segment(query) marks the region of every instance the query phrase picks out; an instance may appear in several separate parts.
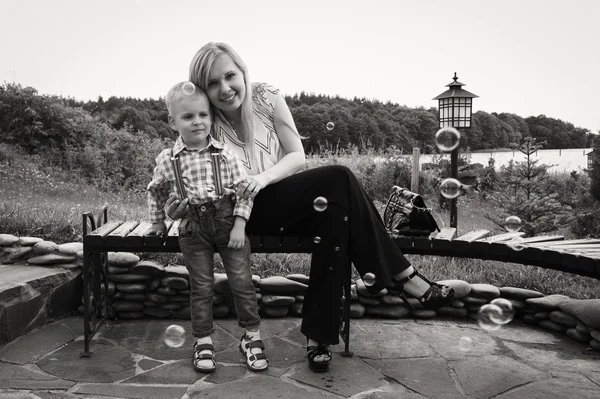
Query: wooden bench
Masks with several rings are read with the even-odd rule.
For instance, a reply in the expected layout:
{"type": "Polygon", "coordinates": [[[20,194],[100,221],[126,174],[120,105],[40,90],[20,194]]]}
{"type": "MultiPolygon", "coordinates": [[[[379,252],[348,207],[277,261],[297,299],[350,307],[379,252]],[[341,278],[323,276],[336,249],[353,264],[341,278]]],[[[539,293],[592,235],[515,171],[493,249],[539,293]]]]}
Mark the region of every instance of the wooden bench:
{"type": "MultiPolygon", "coordinates": [[[[538,266],[600,279],[600,239],[564,240],[563,236],[558,235],[523,238],[524,232],[512,232],[492,236],[488,230],[476,230],[457,237],[455,228],[445,228],[433,237],[412,237],[402,236],[393,238],[399,248],[406,254],[428,255],[484,259],[538,266]]],[[[89,343],[100,326],[106,319],[108,311],[108,295],[103,294],[108,291],[107,266],[107,252],[160,252],[175,253],[180,251],[178,241],[178,221],[168,223],[168,233],[164,236],[146,235],[151,223],[132,221],[108,221],[108,213],[106,205],[95,220],[91,213],[83,214],[84,265],[83,269],[84,287],[84,316],[85,350],[81,356],[90,356],[89,343]]],[[[282,235],[261,237],[249,235],[253,253],[312,253],[314,245],[313,238],[282,235]]],[[[352,356],[349,347],[350,338],[351,268],[347,248],[340,248],[337,267],[343,267],[343,305],[341,313],[342,320],[340,334],[345,344],[343,355],[352,356]]]]}
{"type": "MultiPolygon", "coordinates": [[[[85,348],[81,356],[90,357],[89,343],[108,315],[109,299],[108,294],[108,279],[107,252],[124,252],[147,253],[153,252],[174,253],[180,252],[178,237],[178,229],[180,221],[167,221],[167,234],[163,236],[146,235],[152,225],[148,222],[126,221],[108,221],[108,208],[104,205],[96,219],[89,213],[83,213],[83,234],[84,256],[83,276],[84,282],[83,295],[85,348]]],[[[315,245],[313,237],[301,237],[285,235],[264,237],[249,235],[252,253],[312,253],[315,245]]],[[[344,299],[342,303],[340,335],[344,343],[343,355],[352,356],[349,347],[350,338],[351,268],[347,248],[340,246],[335,267],[343,268],[342,274],[343,293],[344,299]]],[[[347,234],[347,231],[339,234],[347,234]]]]}

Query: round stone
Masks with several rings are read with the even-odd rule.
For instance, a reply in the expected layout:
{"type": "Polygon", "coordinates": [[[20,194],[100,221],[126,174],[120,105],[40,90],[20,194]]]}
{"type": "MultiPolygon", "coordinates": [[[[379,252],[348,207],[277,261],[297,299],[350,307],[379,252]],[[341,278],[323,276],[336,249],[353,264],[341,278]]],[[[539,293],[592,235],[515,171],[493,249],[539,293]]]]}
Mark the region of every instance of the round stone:
{"type": "Polygon", "coordinates": [[[48,253],[48,254],[31,257],[27,259],[27,263],[35,265],[51,265],[56,264],[67,263],[72,262],[76,260],[76,255],[67,255],[59,253],[48,253]]]}
{"type": "Polygon", "coordinates": [[[66,243],[58,245],[58,251],[64,254],[69,255],[76,255],[78,251],[83,251],[83,243],[77,242],[72,242],[70,243],[66,243]]]}
{"type": "Polygon", "coordinates": [[[410,315],[417,318],[424,319],[430,319],[436,317],[437,315],[436,311],[429,309],[416,309],[411,311],[410,315]]]}
{"type": "Polygon", "coordinates": [[[465,281],[456,279],[452,279],[448,280],[442,280],[437,282],[442,285],[446,285],[453,289],[455,293],[454,296],[455,299],[459,299],[464,297],[470,294],[471,290],[471,284],[465,281]]]}
{"type": "Polygon", "coordinates": [[[43,240],[42,238],[36,237],[19,237],[18,245],[23,246],[32,246],[39,242],[42,242],[43,240]]]}
{"type": "Polygon", "coordinates": [[[111,274],[107,277],[112,281],[113,281],[117,283],[121,283],[138,282],[146,281],[151,278],[150,276],[131,273],[127,273],[123,274],[111,274]]]}
{"type": "Polygon", "coordinates": [[[380,317],[385,318],[397,319],[406,316],[410,311],[406,306],[402,305],[383,305],[373,306],[369,305],[365,307],[365,314],[368,315],[380,317]]]}
{"type": "Polygon", "coordinates": [[[580,333],[574,328],[570,328],[566,331],[566,335],[570,338],[578,342],[586,344],[592,339],[589,335],[585,335],[580,333]]]}
{"type": "Polygon", "coordinates": [[[302,315],[303,303],[301,302],[297,302],[299,303],[294,303],[290,305],[289,310],[293,315],[300,316],[302,315]]]}
{"type": "Polygon", "coordinates": [[[514,287],[501,287],[500,290],[501,296],[507,298],[511,299],[524,300],[531,298],[537,298],[545,296],[543,293],[537,291],[526,289],[514,287]]]}
{"type": "Polygon", "coordinates": [[[140,260],[139,256],[132,253],[124,252],[108,252],[107,263],[118,266],[131,267],[138,263],[140,260]]]}
{"type": "Polygon", "coordinates": [[[471,284],[471,290],[470,295],[478,297],[483,297],[488,299],[492,299],[496,298],[500,296],[500,290],[496,286],[489,284],[475,283],[477,284],[471,284]]]}
{"type": "Polygon", "coordinates": [[[542,297],[526,299],[526,303],[527,307],[539,311],[544,312],[548,312],[559,309],[559,304],[573,300],[569,297],[564,295],[558,294],[553,294],[542,297]]]}
{"type": "Polygon", "coordinates": [[[112,303],[111,302],[111,306],[118,312],[121,312],[140,311],[144,308],[144,304],[140,302],[134,301],[119,300],[112,303]]]}
{"type": "Polygon", "coordinates": [[[180,290],[186,289],[190,286],[188,280],[182,277],[165,277],[161,280],[161,284],[166,287],[175,289],[180,290]]]}
{"type": "Polygon", "coordinates": [[[303,274],[298,274],[300,273],[296,274],[290,274],[285,277],[288,278],[288,279],[299,282],[303,284],[307,284],[308,286],[309,281],[309,277],[303,274]]]}
{"type": "Polygon", "coordinates": [[[19,237],[16,236],[11,234],[0,234],[0,246],[11,246],[19,242],[19,237]]]}
{"type": "Polygon", "coordinates": [[[288,306],[294,303],[296,298],[289,296],[267,295],[263,295],[261,301],[261,303],[265,305],[276,306],[288,306]]]}
{"type": "Polygon", "coordinates": [[[224,303],[222,303],[217,305],[213,305],[213,317],[217,318],[221,318],[225,317],[229,314],[230,310],[229,306],[224,303]]]}
{"type": "Polygon", "coordinates": [[[443,306],[445,307],[438,308],[436,311],[438,314],[447,316],[458,317],[463,318],[467,316],[468,312],[468,311],[465,307],[459,308],[451,306],[443,306]]]}
{"type": "Polygon", "coordinates": [[[350,305],[350,318],[355,319],[359,319],[363,317],[365,313],[365,307],[363,304],[356,302],[352,302],[350,305]]]}
{"type": "Polygon", "coordinates": [[[34,244],[33,248],[33,252],[39,255],[49,254],[54,252],[58,250],[58,246],[56,243],[49,241],[42,241],[35,244],[34,244]]]}
{"type": "Polygon", "coordinates": [[[573,328],[577,326],[578,322],[578,320],[574,317],[567,313],[559,310],[557,310],[549,313],[549,318],[550,320],[563,325],[573,328]]]}
{"type": "Polygon", "coordinates": [[[117,283],[116,286],[117,290],[122,292],[125,293],[129,293],[144,292],[146,288],[146,284],[136,283],[117,283]]]}
{"type": "Polygon", "coordinates": [[[271,317],[284,317],[288,314],[289,310],[289,306],[271,306],[262,304],[261,308],[264,314],[271,317]]]}

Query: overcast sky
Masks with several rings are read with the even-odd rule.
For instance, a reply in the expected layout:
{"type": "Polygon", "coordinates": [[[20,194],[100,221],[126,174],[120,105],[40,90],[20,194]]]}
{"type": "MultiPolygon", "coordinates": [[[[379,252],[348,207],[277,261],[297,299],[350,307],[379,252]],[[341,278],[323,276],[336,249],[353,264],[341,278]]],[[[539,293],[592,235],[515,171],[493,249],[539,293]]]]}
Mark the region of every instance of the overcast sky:
{"type": "Polygon", "coordinates": [[[359,96],[411,106],[437,107],[432,98],[443,92],[455,72],[466,89],[480,96],[474,103],[474,111],[515,113],[523,117],[544,114],[596,132],[600,129],[600,1],[594,0],[302,0],[177,0],[167,1],[145,0],[0,0],[0,83],[13,82],[34,87],[42,94],[57,94],[82,100],[122,96],[153,98],[164,96],[171,85],[188,77],[189,63],[196,50],[209,41],[224,41],[234,46],[249,66],[252,80],[270,82],[289,95],[303,91],[349,98],[359,96]]]}

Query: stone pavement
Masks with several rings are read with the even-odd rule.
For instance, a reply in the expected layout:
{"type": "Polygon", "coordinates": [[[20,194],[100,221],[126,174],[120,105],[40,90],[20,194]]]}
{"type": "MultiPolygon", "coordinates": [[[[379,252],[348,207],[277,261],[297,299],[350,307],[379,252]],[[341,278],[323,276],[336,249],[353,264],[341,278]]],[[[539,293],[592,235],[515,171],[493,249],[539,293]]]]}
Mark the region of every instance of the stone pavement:
{"type": "Polygon", "coordinates": [[[261,332],[270,360],[270,370],[260,374],[247,371],[237,347],[241,332],[234,319],[217,319],[214,343],[217,348],[218,370],[208,376],[193,371],[190,358],[192,341],[189,321],[148,320],[108,322],[103,325],[92,343],[93,356],[85,359],[79,356],[83,349],[83,325],[81,316],[62,319],[18,338],[0,348],[0,398],[41,398],[45,399],[88,398],[267,398],[351,398],[355,399],[422,398],[600,398],[600,352],[591,350],[561,334],[557,335],[515,321],[494,332],[483,331],[471,320],[442,319],[428,320],[401,319],[397,320],[371,319],[351,320],[351,343],[354,357],[341,357],[342,345],[336,346],[333,363],[328,373],[316,374],[308,369],[305,357],[305,338],[299,333],[300,320],[296,318],[264,319],[261,332]],[[187,340],[181,348],[173,348],[166,346],[161,337],[166,327],[175,322],[186,328],[187,340]]]}

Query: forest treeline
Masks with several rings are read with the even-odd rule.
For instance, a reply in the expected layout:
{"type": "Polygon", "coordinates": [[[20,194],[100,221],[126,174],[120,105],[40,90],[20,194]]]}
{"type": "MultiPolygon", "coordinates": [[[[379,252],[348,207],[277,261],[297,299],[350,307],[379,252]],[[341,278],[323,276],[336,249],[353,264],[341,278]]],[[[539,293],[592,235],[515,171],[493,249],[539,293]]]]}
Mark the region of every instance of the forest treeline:
{"type": "MultiPolygon", "coordinates": [[[[125,187],[139,186],[152,168],[155,156],[177,137],[167,124],[168,116],[163,99],[141,99],[129,97],[114,97],[85,102],[53,95],[40,95],[36,89],[15,83],[0,84],[0,161],[10,152],[18,151],[40,157],[41,163],[80,171],[82,177],[110,176],[111,183],[116,180],[125,187]]],[[[423,153],[437,152],[433,137],[438,128],[437,108],[409,107],[393,103],[363,98],[346,99],[338,97],[303,92],[285,97],[300,133],[307,153],[315,154],[349,148],[376,150],[388,149],[393,146],[404,153],[411,153],[413,147],[419,147],[423,153]],[[331,121],[335,127],[330,130],[325,127],[331,121]]],[[[523,137],[534,137],[540,142],[546,142],[545,148],[572,148],[591,147],[594,135],[588,130],[575,126],[571,123],[543,115],[524,117],[514,114],[479,111],[473,114],[472,128],[462,131],[461,147],[474,151],[509,147],[509,143],[519,143],[523,137]]]]}
{"type": "MultiPolygon", "coordinates": [[[[356,97],[352,100],[339,97],[302,92],[285,98],[301,135],[305,137],[304,143],[307,153],[318,153],[324,149],[345,148],[352,144],[360,148],[369,147],[378,150],[394,145],[405,153],[411,153],[413,147],[419,147],[423,153],[435,152],[434,134],[438,129],[438,108],[408,107],[393,103],[356,97]],[[334,129],[328,130],[325,125],[330,122],[334,122],[334,129]]],[[[541,141],[547,141],[547,149],[590,147],[592,138],[589,130],[575,126],[571,123],[543,115],[524,117],[511,113],[491,113],[479,111],[473,114],[472,127],[461,132],[464,138],[463,145],[473,151],[508,147],[510,143],[519,143],[523,137],[533,137],[541,141]]],[[[151,137],[176,137],[167,124],[167,114],[163,99],[139,99],[127,97],[111,97],[106,101],[99,96],[98,100],[71,104],[83,108],[99,120],[109,124],[116,129],[126,127],[135,131],[143,131],[151,137]]]]}

